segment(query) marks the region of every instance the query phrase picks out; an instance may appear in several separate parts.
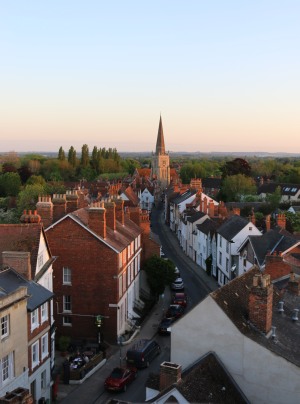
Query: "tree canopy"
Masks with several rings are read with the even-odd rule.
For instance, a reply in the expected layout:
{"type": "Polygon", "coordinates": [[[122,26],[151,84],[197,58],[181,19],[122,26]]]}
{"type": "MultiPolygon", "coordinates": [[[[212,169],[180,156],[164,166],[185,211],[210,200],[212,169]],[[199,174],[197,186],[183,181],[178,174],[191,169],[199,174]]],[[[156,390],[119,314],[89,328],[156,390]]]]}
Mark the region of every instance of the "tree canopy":
{"type": "Polygon", "coordinates": [[[175,270],[175,266],[172,261],[163,259],[155,255],[150,258],[144,263],[144,268],[143,268],[146,272],[147,276],[147,280],[152,293],[156,296],[158,296],[164,292],[166,286],[170,285],[176,278],[175,270]]]}

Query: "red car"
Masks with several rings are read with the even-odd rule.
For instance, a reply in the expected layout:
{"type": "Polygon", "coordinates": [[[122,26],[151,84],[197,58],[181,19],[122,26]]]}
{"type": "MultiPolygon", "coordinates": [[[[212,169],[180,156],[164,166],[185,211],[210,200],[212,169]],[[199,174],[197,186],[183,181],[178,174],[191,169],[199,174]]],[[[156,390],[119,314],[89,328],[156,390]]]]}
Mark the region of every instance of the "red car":
{"type": "Polygon", "coordinates": [[[187,295],[184,293],[175,293],[173,296],[172,304],[179,305],[186,307],[187,305],[187,295]]]}
{"type": "Polygon", "coordinates": [[[123,368],[117,367],[119,368],[114,368],[110,375],[105,381],[105,387],[107,390],[118,391],[125,391],[127,390],[127,386],[136,378],[137,374],[137,369],[135,368],[123,368]]]}

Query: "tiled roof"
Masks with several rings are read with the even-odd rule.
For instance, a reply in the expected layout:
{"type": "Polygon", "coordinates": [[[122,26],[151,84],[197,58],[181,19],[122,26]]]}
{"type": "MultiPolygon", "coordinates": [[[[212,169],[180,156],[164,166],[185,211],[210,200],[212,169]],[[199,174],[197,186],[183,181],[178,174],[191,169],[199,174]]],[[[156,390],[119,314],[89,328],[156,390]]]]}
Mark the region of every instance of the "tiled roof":
{"type": "Polygon", "coordinates": [[[137,172],[140,177],[150,177],[151,173],[151,168],[137,168],[137,172]]]}
{"type": "Polygon", "coordinates": [[[27,310],[31,312],[41,305],[49,300],[54,296],[52,292],[47,289],[39,284],[33,281],[28,281],[20,274],[16,271],[10,268],[0,272],[0,280],[1,288],[4,292],[8,294],[14,291],[20,287],[27,287],[27,290],[29,297],[27,301],[27,310]]]}
{"type": "Polygon", "coordinates": [[[219,234],[227,240],[230,240],[238,234],[249,222],[248,220],[238,215],[233,215],[224,222],[220,226],[217,231],[219,234]]]}
{"type": "Polygon", "coordinates": [[[253,340],[267,349],[283,357],[298,366],[300,366],[300,323],[292,321],[292,313],[294,308],[299,308],[300,304],[300,297],[288,292],[287,287],[289,276],[279,282],[274,282],[273,297],[272,325],[276,327],[276,338],[269,338],[249,322],[248,309],[249,292],[253,283],[253,278],[255,274],[262,274],[255,265],[254,267],[243,275],[233,280],[210,295],[222,309],[227,316],[244,335],[253,340]],[[284,301],[285,312],[283,314],[278,311],[278,301],[284,301]]]}
{"type": "Polygon", "coordinates": [[[43,231],[43,227],[41,223],[30,223],[26,224],[0,224],[0,265],[2,265],[2,252],[7,251],[30,252],[30,256],[32,273],[32,278],[36,277],[35,276],[35,271],[37,263],[38,250],[40,241],[40,238],[43,231]]]}
{"type": "Polygon", "coordinates": [[[140,201],[138,197],[132,188],[132,187],[129,186],[123,191],[126,196],[129,200],[134,206],[138,206],[139,202],[140,201]]]}
{"type": "Polygon", "coordinates": [[[183,202],[192,196],[196,194],[197,191],[195,190],[187,190],[187,191],[173,199],[172,202],[173,203],[178,205],[179,204],[183,202]]]}
{"type": "Polygon", "coordinates": [[[258,187],[258,194],[265,193],[274,193],[278,186],[280,187],[281,191],[281,195],[288,195],[292,196],[296,195],[300,188],[299,184],[279,183],[266,183],[268,184],[263,184],[258,187]]]}
{"type": "MultiPolygon", "coordinates": [[[[141,228],[125,216],[124,221],[124,226],[116,220],[116,232],[108,227],[106,229],[106,234],[105,243],[106,243],[119,252],[120,252],[125,248],[141,233],[141,228]]],[[[63,219],[69,217],[78,222],[89,231],[88,222],[88,208],[82,208],[67,215],[63,219]]],[[[96,235],[100,238],[102,237],[96,235]]]]}
{"type": "Polygon", "coordinates": [[[203,212],[197,211],[193,212],[192,214],[187,216],[187,222],[193,223],[207,215],[203,212]]]}

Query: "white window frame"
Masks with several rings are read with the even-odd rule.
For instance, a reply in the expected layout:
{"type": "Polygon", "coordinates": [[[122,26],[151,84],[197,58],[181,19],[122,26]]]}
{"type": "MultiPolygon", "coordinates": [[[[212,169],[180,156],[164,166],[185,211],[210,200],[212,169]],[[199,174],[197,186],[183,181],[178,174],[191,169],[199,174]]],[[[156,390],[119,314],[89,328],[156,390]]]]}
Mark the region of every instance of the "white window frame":
{"type": "Polygon", "coordinates": [[[72,273],[71,269],[67,267],[63,267],[63,284],[66,285],[71,285],[72,283],[72,273]]]}
{"type": "Polygon", "coordinates": [[[10,328],[9,319],[9,314],[5,315],[6,316],[1,317],[1,340],[7,338],[9,335],[9,326],[10,328]]]}
{"type": "Polygon", "coordinates": [[[72,311],[72,300],[70,295],[63,295],[63,312],[66,313],[71,313],[72,311]],[[68,306],[69,306],[69,308],[65,308],[68,306]]]}
{"type": "Polygon", "coordinates": [[[49,337],[47,332],[46,334],[41,337],[41,351],[42,359],[46,358],[49,355],[48,342],[49,337]]]}
{"type": "Polygon", "coordinates": [[[45,369],[41,374],[41,389],[42,391],[46,389],[47,381],[47,373],[45,369]]]}
{"type": "Polygon", "coordinates": [[[33,369],[37,366],[38,366],[40,362],[39,361],[39,340],[32,344],[31,349],[31,369],[33,369]]]}
{"type": "Polygon", "coordinates": [[[13,352],[12,352],[0,359],[0,383],[0,387],[4,386],[10,382],[14,377],[14,367],[13,352]]]}
{"type": "Polygon", "coordinates": [[[65,316],[63,316],[63,326],[72,327],[72,317],[67,315],[65,316]]]}
{"type": "Polygon", "coordinates": [[[48,320],[48,302],[45,302],[41,307],[41,323],[42,323],[48,320]]]}
{"type": "Polygon", "coordinates": [[[39,326],[39,314],[38,309],[36,309],[32,312],[31,313],[31,331],[35,329],[39,326]]]}

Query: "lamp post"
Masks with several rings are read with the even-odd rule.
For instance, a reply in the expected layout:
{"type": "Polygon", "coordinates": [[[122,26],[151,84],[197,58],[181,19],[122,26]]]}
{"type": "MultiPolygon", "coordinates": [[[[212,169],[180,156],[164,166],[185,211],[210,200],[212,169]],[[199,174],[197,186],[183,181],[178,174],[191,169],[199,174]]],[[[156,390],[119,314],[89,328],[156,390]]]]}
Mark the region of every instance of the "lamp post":
{"type": "Polygon", "coordinates": [[[98,348],[100,352],[101,340],[101,336],[100,329],[102,322],[102,317],[101,315],[97,315],[95,320],[95,324],[97,328],[97,336],[98,348]]]}

